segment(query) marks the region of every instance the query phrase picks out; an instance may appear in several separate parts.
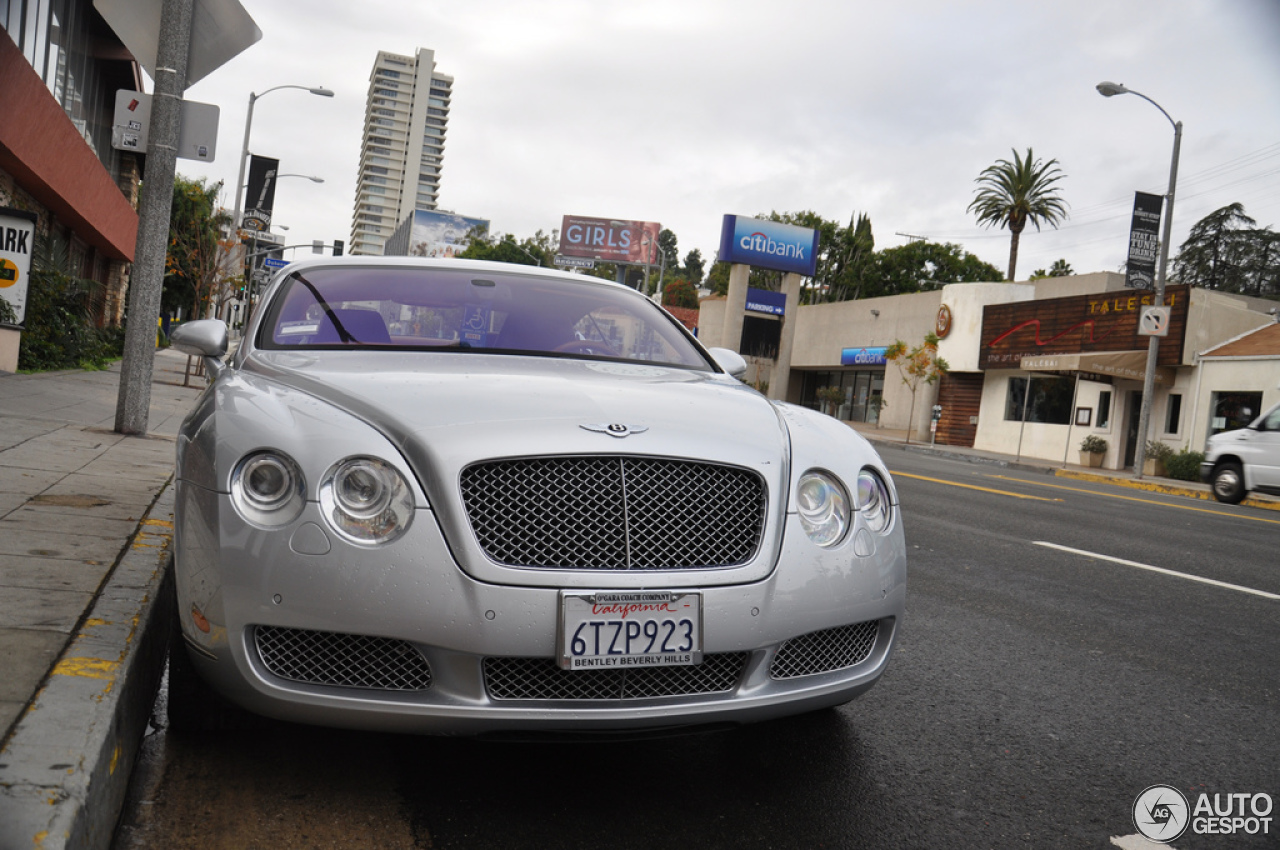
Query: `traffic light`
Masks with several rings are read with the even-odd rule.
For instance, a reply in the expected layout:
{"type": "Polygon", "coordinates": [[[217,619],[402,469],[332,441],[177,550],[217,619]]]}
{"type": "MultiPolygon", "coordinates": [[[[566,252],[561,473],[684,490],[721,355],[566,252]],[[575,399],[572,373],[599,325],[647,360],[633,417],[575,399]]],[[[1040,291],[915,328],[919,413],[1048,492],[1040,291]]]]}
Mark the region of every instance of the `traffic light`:
{"type": "Polygon", "coordinates": [[[333,244],[333,256],[343,256],[344,242],[341,240],[335,240],[333,244]]]}

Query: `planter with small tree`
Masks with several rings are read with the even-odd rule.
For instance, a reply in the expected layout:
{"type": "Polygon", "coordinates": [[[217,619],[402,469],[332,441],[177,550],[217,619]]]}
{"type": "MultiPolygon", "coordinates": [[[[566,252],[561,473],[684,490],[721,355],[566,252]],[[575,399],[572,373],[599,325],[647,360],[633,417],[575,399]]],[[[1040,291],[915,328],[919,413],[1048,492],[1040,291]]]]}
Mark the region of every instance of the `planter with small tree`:
{"type": "Polygon", "coordinates": [[[1080,444],[1080,464],[1087,467],[1096,468],[1101,466],[1108,448],[1108,444],[1106,440],[1096,435],[1087,435],[1080,444]]]}
{"type": "Polygon", "coordinates": [[[1171,446],[1159,441],[1147,440],[1143,471],[1143,475],[1161,477],[1166,475],[1166,464],[1175,454],[1171,446]]]}
{"type": "Polygon", "coordinates": [[[840,386],[826,386],[816,390],[816,395],[821,403],[821,411],[833,416],[838,412],[838,407],[845,397],[845,392],[840,386]]]}

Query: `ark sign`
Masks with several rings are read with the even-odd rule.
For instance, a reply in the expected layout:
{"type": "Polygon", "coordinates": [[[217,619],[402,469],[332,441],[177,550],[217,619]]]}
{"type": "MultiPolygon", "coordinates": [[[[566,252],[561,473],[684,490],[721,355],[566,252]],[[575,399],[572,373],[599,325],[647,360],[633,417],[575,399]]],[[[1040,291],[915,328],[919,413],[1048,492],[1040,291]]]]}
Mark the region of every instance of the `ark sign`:
{"type": "Polygon", "coordinates": [[[720,261],[743,264],[785,272],[792,272],[811,277],[815,274],[819,234],[817,230],[778,222],[726,214],[723,219],[719,256],[720,261]]]}

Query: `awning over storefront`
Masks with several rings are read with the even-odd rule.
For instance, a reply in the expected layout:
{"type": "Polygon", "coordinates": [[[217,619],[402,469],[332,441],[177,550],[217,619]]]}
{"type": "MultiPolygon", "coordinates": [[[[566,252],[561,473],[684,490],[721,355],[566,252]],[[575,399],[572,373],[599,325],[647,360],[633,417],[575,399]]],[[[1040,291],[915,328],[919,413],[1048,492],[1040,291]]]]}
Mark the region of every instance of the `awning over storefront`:
{"type": "MultiPolygon", "coordinates": [[[[1026,371],[1070,373],[1083,375],[1099,375],[1142,382],[1144,378],[1147,356],[1146,351],[1121,351],[1028,356],[1023,356],[1020,361],[1020,369],[1026,371]]],[[[1169,385],[1173,383],[1175,370],[1167,367],[1156,368],[1155,381],[1157,385],[1169,385]]]]}

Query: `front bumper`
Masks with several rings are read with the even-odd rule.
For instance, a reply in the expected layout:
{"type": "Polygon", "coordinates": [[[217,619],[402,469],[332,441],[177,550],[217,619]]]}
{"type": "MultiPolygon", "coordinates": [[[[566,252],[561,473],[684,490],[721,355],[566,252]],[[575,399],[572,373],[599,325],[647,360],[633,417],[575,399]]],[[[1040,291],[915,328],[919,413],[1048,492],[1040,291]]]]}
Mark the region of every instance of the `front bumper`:
{"type": "MultiPolygon", "coordinates": [[[[707,571],[702,593],[704,664],[733,664],[723,676],[689,668],[658,668],[664,682],[628,691],[611,680],[600,691],[585,680],[593,674],[619,671],[560,671],[555,666],[559,589],[477,581],[458,568],[430,511],[420,511],[407,535],[390,547],[366,550],[330,537],[325,555],[312,554],[323,525],[311,504],[290,530],[267,533],[243,527],[223,495],[178,483],[177,572],[178,612],[196,668],[221,693],[257,714],[319,725],[404,732],[475,734],[509,731],[609,731],[757,721],[842,703],[871,688],[887,667],[905,608],[905,548],[900,526],[877,542],[869,557],[854,556],[851,542],[832,551],[815,548],[789,517],[779,562],[765,579],[734,584],[732,571],[707,571]],[[387,657],[412,656],[428,673],[390,687],[376,676],[341,685],[263,651],[262,634],[304,639],[300,657],[353,636],[363,649],[348,659],[365,673],[387,657]],[[779,653],[817,656],[817,663],[779,672],[779,653]],[[858,651],[832,650],[826,641],[861,634],[858,651]],[[514,672],[519,687],[496,686],[514,672]],[[692,671],[693,685],[680,683],[692,671]]],[[[662,589],[661,572],[635,577],[648,589],[662,589]]]]}

